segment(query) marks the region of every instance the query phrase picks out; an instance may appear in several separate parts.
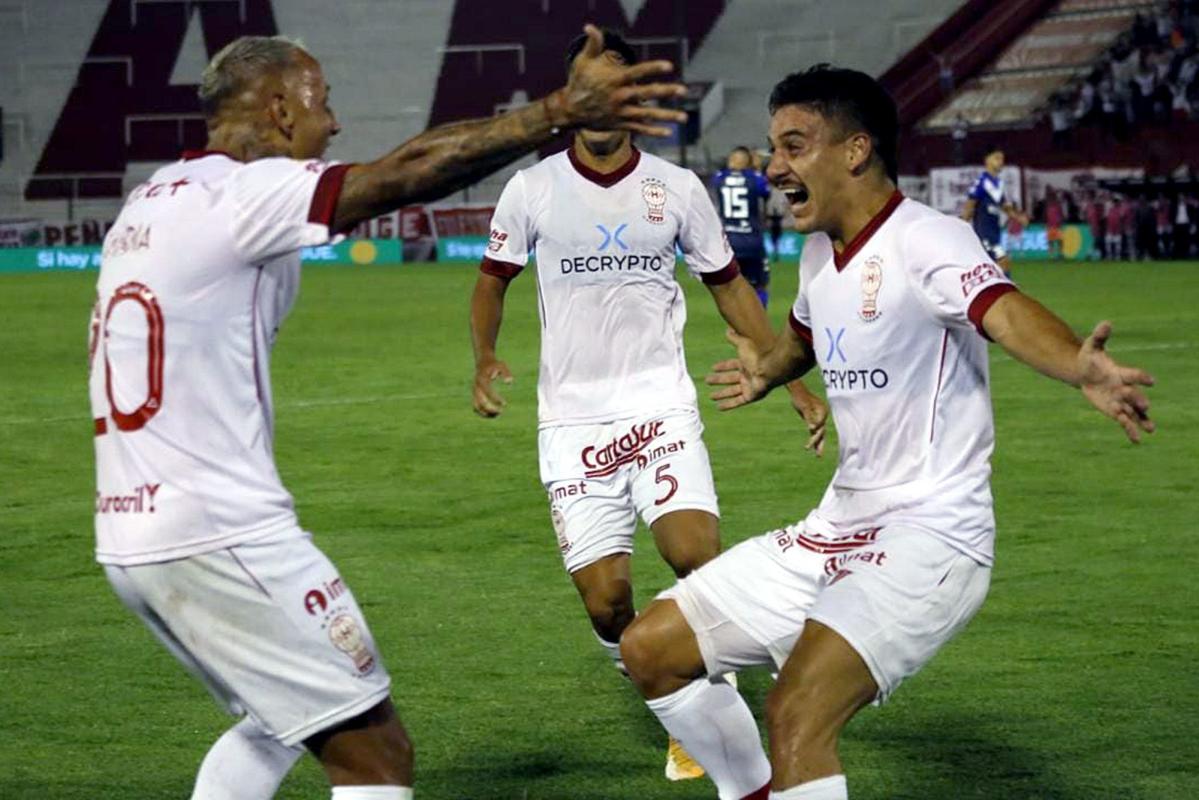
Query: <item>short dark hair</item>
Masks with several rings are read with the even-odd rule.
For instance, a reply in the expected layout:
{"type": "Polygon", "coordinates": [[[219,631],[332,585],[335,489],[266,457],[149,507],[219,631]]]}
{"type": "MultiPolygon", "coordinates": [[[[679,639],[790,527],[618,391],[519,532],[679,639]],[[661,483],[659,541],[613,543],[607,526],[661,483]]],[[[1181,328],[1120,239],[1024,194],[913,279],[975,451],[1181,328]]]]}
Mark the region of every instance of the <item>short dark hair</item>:
{"type": "Polygon", "coordinates": [[[808,106],[827,118],[835,121],[849,132],[866,132],[871,138],[874,151],[883,162],[887,175],[893,180],[897,180],[898,169],[897,158],[899,125],[897,107],[888,92],[874,78],[860,71],[836,67],[823,63],[786,76],[774,87],[769,100],[769,111],[772,115],[779,109],[788,105],[808,106]]]}
{"type": "MultiPolygon", "coordinates": [[[[638,59],[635,51],[622,34],[613,29],[605,27],[600,29],[603,35],[603,51],[613,51],[620,55],[627,65],[637,64],[638,59]]],[[[566,69],[569,71],[575,59],[586,45],[588,35],[584,33],[577,36],[571,41],[566,51],[565,62],[566,69]]]]}
{"type": "Polygon", "coordinates": [[[984,152],[984,157],[988,157],[996,152],[1003,153],[1004,149],[1000,143],[996,142],[987,142],[984,152]]]}

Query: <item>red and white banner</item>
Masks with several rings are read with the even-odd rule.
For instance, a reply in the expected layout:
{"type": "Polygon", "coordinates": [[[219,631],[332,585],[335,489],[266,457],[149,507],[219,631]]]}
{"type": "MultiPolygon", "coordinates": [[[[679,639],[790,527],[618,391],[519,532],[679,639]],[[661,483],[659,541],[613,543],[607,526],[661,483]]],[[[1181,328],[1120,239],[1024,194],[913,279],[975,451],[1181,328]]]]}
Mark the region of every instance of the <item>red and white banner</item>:
{"type": "MultiPolygon", "coordinates": [[[[935,168],[930,171],[930,205],[944,213],[956,215],[960,213],[968,194],[983,171],[982,165],[935,168]]],[[[1004,167],[1000,174],[1007,199],[1019,208],[1023,208],[1023,196],[1020,167],[1010,166],[1004,167]]]]}

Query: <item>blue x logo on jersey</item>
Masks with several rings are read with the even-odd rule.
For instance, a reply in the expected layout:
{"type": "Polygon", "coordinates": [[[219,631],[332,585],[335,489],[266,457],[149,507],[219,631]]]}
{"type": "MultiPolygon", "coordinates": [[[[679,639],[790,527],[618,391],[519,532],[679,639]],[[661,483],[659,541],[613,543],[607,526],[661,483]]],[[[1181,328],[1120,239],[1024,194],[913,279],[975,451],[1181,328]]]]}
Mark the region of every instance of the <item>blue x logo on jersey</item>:
{"type": "Polygon", "coordinates": [[[825,326],[824,331],[829,340],[829,348],[825,360],[826,363],[832,363],[834,355],[839,356],[843,363],[847,363],[847,358],[841,347],[841,342],[846,330],[844,327],[837,330],[835,335],[831,329],[825,326]]]}
{"type": "Polygon", "coordinates": [[[598,224],[595,227],[600,231],[603,236],[603,240],[598,249],[601,251],[606,249],[613,242],[623,250],[628,252],[629,248],[620,238],[621,234],[628,226],[623,223],[610,232],[605,226],[598,224]]]}

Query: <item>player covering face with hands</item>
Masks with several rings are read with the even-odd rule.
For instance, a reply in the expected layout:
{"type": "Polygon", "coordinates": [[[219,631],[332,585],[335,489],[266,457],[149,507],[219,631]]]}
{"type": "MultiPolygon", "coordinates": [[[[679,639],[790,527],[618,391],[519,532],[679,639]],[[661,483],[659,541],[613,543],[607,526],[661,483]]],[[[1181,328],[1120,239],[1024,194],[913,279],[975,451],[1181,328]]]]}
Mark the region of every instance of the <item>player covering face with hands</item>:
{"type": "Polygon", "coordinates": [[[838,468],[819,505],[796,524],[748,540],[703,566],[658,597],[626,631],[621,643],[625,663],[654,713],[713,777],[722,800],[747,797],[783,800],[841,800],[849,794],[837,746],[843,726],[867,703],[883,703],[905,678],[917,672],[979,609],[989,586],[995,531],[989,482],[993,431],[988,383],[988,339],[1037,371],[1077,387],[1098,410],[1117,421],[1134,443],[1153,428],[1142,387],[1153,382],[1143,371],[1116,363],[1104,350],[1112,327],[1104,321],[1084,342],[1042,305],[1016,289],[984,251],[969,225],[902,196],[895,187],[897,116],[893,100],[864,73],[821,66],[786,77],[771,94],[769,179],[787,195],[798,230],[808,235],[801,258],[800,287],[788,323],[769,345],[731,332],[738,358],[717,364],[709,380],[721,409],[736,409],[819,366],[840,437],[838,468]],[[754,663],[781,668],[766,704],[770,757],[761,749],[754,719],[744,702],[712,679],[754,663]]]}
{"type": "MultiPolygon", "coordinates": [[[[681,247],[688,269],[703,281],[725,321],[735,330],[766,345],[772,340],[769,323],[752,287],[744,280],[703,183],[692,173],[635,148],[628,132],[585,129],[576,134],[571,148],[515,175],[503,190],[491,226],[491,239],[472,300],[471,321],[476,358],[474,409],[485,418],[499,415],[503,406],[493,382],[512,377],[496,350],[504,298],[510,281],[524,269],[535,250],[541,351],[538,386],[540,470],[561,555],[602,647],[619,666],[619,638],[635,615],[629,563],[638,516],[649,527],[661,556],[682,577],[719,553],[718,506],[693,385],[682,350],[686,308],[675,274],[675,246],[681,247]]],[[[798,383],[790,388],[794,404],[803,409],[818,448],[826,414],[824,404],[798,383]]],[[[618,34],[606,32],[605,56],[615,63],[630,63],[635,54],[618,34]]],[[[687,756],[672,747],[667,768],[668,778],[695,774],[687,756]]],[[[577,70],[578,41],[567,56],[577,70]]]]}
{"type": "Polygon", "coordinates": [[[365,219],[409,203],[433,200],[472,182],[551,139],[559,128],[589,127],[661,134],[685,116],[644,102],[678,95],[682,85],[638,82],[671,72],[670,63],[658,61],[627,67],[603,57],[601,33],[587,25],[585,43],[565,86],[529,106],[497,117],[450,124],[427,131],[369,164],[331,164],[320,160],[338,127],[320,64],[303,49],[281,38],[240,38],[218,53],[204,72],[200,94],[208,126],[207,150],[186,153],[131,193],[106,242],[92,324],[90,393],[95,427],[97,556],[116,592],[166,646],[239,720],[208,751],[195,782],[194,800],[266,800],[305,749],[319,759],[339,800],[401,800],[412,797],[413,749],[389,699],[390,681],[363,615],[347,583],[299,524],[274,462],[269,357],[274,338],[297,294],[300,248],[322,244],[365,219]]]}

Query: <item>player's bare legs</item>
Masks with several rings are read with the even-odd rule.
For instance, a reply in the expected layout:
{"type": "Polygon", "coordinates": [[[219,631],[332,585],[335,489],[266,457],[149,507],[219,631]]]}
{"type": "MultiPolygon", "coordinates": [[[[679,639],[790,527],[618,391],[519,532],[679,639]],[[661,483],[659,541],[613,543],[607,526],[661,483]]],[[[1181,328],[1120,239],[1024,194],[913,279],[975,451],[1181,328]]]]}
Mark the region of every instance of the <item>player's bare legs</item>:
{"type": "Polygon", "coordinates": [[[827,797],[846,797],[844,779],[837,749],[840,734],[848,720],[878,694],[878,686],[861,657],[838,633],[818,622],[808,620],[794,649],[779,674],[777,682],[768,695],[767,710],[773,790],[778,794],[801,784],[827,780],[827,797]]]}
{"type": "Polygon", "coordinates": [[[671,566],[677,577],[681,578],[716,557],[720,551],[720,545],[718,517],[706,511],[685,509],[668,513],[655,520],[650,527],[657,547],[664,560],[671,566]]]}
{"type": "Polygon", "coordinates": [[[626,627],[633,621],[635,614],[628,553],[618,553],[600,559],[572,573],[571,577],[579,593],[596,634],[607,645],[616,645],[626,627]]]}
{"type": "Polygon", "coordinates": [[[632,680],[647,700],[654,700],[678,691],[706,673],[696,637],[675,602],[671,600],[655,600],[643,612],[621,640],[621,650],[632,680]]]}
{"type": "Polygon", "coordinates": [[[705,678],[705,667],[696,637],[675,601],[667,599],[654,601],[627,629],[621,641],[621,651],[631,677],[662,724],[705,769],[717,787],[721,800],[738,800],[742,798],[765,800],[771,772],[752,713],[735,689],[723,680],[705,678]]]}
{"type": "MultiPolygon", "coordinates": [[[[665,561],[671,566],[677,577],[682,578],[718,555],[720,548],[718,518],[709,512],[695,509],[683,509],[665,514],[656,520],[651,526],[657,548],[665,561]]],[[[673,735],[668,742],[665,775],[670,780],[685,780],[703,777],[705,773],[703,768],[673,735]]],[[[735,676],[730,675],[729,679],[736,688],[735,676]]]]}
{"type": "MultiPolygon", "coordinates": [[[[617,553],[600,559],[572,573],[571,577],[579,593],[597,635],[606,642],[616,644],[635,616],[629,554],[617,553]]],[[[708,512],[696,510],[681,510],[666,514],[653,522],[651,529],[659,552],[678,577],[683,577],[716,556],[720,550],[718,521],[716,516],[708,512]]]]}
{"type": "MultiPolygon", "coordinates": [[[[351,795],[338,794],[338,787],[411,787],[413,779],[413,746],[389,698],[358,716],[345,721],[306,740],[304,744],[322,764],[337,797],[351,795]]],[[[397,792],[396,800],[412,796],[397,792]]]]}

